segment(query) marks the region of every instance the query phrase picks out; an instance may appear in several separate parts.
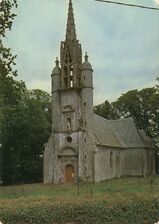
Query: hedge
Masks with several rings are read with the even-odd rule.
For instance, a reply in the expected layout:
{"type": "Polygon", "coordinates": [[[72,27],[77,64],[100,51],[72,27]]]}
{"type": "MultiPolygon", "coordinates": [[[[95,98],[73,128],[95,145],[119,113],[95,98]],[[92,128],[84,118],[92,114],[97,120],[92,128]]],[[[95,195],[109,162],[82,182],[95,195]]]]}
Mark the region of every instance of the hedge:
{"type": "Polygon", "coordinates": [[[143,200],[136,199],[132,201],[123,201],[115,203],[108,203],[106,199],[78,201],[56,202],[50,199],[28,200],[23,199],[22,201],[17,202],[16,200],[0,201],[0,220],[4,224],[63,224],[71,223],[72,224],[153,224],[159,220],[159,201],[155,198],[147,200],[141,199],[143,200]]]}

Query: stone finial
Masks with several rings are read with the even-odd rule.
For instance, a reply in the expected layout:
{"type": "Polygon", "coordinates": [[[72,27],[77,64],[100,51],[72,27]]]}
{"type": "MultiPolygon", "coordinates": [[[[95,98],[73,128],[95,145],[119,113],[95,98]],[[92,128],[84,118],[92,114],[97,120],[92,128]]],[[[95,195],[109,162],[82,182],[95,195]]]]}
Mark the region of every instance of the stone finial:
{"type": "Polygon", "coordinates": [[[76,40],[76,31],[75,27],[74,18],[73,10],[72,1],[70,0],[69,3],[68,14],[67,23],[66,36],[66,40],[76,40]]]}
{"type": "Polygon", "coordinates": [[[56,62],[55,60],[56,67],[59,67],[59,61],[57,56],[56,58],[56,62]]]}
{"type": "Polygon", "coordinates": [[[88,60],[88,55],[86,51],[84,58],[85,58],[84,64],[83,62],[82,67],[83,71],[84,69],[88,70],[92,70],[92,66],[88,60]]]}
{"type": "Polygon", "coordinates": [[[56,57],[55,64],[55,66],[52,72],[52,75],[51,76],[55,74],[59,74],[60,69],[58,57],[56,57]]]}
{"type": "Polygon", "coordinates": [[[85,54],[85,62],[88,62],[88,55],[86,51],[85,54]]]}

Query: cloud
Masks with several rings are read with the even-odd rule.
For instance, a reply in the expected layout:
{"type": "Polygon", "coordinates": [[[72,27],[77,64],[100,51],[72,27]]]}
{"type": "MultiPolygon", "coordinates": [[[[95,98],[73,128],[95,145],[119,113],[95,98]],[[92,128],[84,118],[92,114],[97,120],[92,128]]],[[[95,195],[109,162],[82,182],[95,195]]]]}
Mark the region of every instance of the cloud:
{"type": "MultiPolygon", "coordinates": [[[[95,86],[94,96],[95,102],[101,103],[107,99],[112,101],[122,93],[132,88],[141,88],[149,85],[153,83],[158,73],[159,67],[159,47],[158,43],[159,37],[158,29],[159,31],[158,12],[151,10],[145,10],[129,7],[123,7],[90,0],[82,0],[78,1],[74,1],[74,10],[77,36],[82,46],[83,52],[88,51],[90,61],[94,70],[94,88],[95,86]]],[[[12,31],[8,33],[7,45],[11,47],[14,53],[18,55],[17,60],[17,66],[19,73],[18,78],[26,81],[28,88],[41,88],[50,91],[50,75],[54,65],[55,57],[60,55],[60,41],[64,40],[65,36],[68,1],[58,0],[59,1],[45,0],[29,0],[25,1],[20,1],[16,19],[12,31]]],[[[145,0],[143,4],[151,6],[154,6],[154,1],[145,0]]],[[[134,3],[139,3],[135,0],[134,3]]],[[[133,2],[130,0],[128,2],[133,2]]]]}
{"type": "Polygon", "coordinates": [[[50,85],[51,80],[50,82],[51,78],[50,80],[36,80],[29,82],[28,83],[28,88],[31,89],[41,89],[49,93],[51,93],[51,83],[50,85]]]}
{"type": "Polygon", "coordinates": [[[155,5],[159,6],[159,0],[154,0],[155,4],[155,5]]]}

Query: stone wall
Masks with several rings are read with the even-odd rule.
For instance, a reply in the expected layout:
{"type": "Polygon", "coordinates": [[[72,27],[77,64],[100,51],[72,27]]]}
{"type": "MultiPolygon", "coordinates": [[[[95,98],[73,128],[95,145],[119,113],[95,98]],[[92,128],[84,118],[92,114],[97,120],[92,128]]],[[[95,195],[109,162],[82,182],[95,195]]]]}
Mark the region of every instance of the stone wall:
{"type": "Polygon", "coordinates": [[[43,160],[43,175],[44,183],[52,183],[53,181],[53,137],[50,135],[48,142],[45,144],[45,148],[43,160]]]}
{"type": "Polygon", "coordinates": [[[94,155],[94,161],[95,165],[94,169],[95,175],[94,174],[95,180],[95,182],[104,181],[102,180],[110,179],[115,177],[119,177],[123,175],[123,165],[124,155],[123,150],[119,149],[112,148],[108,147],[101,146],[97,146],[97,151],[94,155]]]}
{"type": "Polygon", "coordinates": [[[146,163],[146,157],[145,150],[140,148],[134,148],[130,149],[126,149],[125,152],[124,166],[125,168],[125,175],[130,176],[142,176],[146,175],[147,164],[146,163]]]}
{"type": "Polygon", "coordinates": [[[126,176],[144,176],[151,175],[153,174],[155,169],[154,158],[154,154],[153,150],[148,149],[136,148],[126,149],[110,148],[112,147],[97,146],[97,151],[94,155],[94,174],[95,182],[98,182],[117,177],[126,176]]]}

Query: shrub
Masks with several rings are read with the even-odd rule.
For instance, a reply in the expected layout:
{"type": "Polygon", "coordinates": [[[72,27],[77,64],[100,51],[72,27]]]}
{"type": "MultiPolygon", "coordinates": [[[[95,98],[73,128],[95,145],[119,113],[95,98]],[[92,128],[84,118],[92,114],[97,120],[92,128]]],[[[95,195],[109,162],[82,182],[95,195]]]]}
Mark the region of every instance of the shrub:
{"type": "Polygon", "coordinates": [[[45,198],[46,199],[27,200],[29,199],[17,200],[11,200],[7,202],[5,201],[1,201],[0,206],[0,220],[5,224],[44,224],[42,223],[51,224],[64,224],[68,223],[77,224],[133,224],[152,224],[156,222],[159,218],[159,202],[155,199],[142,200],[136,199],[132,201],[123,201],[115,203],[108,203],[105,199],[82,200],[62,202],[54,202],[53,200],[45,198]]]}

